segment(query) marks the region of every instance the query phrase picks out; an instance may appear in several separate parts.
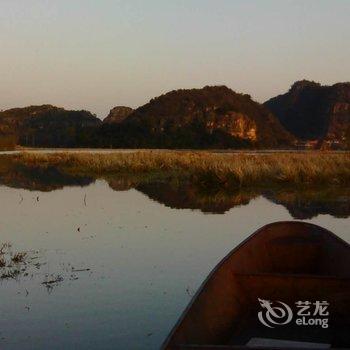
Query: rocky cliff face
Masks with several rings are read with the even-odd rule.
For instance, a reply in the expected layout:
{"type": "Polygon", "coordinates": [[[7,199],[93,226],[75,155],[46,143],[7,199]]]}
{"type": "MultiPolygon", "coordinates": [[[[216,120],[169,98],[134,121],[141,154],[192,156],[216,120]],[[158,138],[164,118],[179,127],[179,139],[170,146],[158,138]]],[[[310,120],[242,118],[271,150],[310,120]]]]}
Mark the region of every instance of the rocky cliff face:
{"type": "Polygon", "coordinates": [[[113,133],[115,142],[132,147],[168,147],[191,148],[211,147],[215,148],[262,147],[282,147],[291,144],[293,137],[285,131],[276,117],[263,106],[253,101],[249,95],[239,94],[224,86],[208,86],[202,89],[180,90],[173,91],[153,99],[147,104],[137,109],[132,113],[112,132],[105,129],[105,135],[113,133]]]}
{"type": "Polygon", "coordinates": [[[299,138],[303,140],[318,140],[319,146],[327,148],[329,147],[344,148],[349,147],[350,143],[350,83],[340,83],[330,86],[323,86],[317,83],[308,81],[301,81],[293,84],[288,92],[268,100],[265,104],[279,119],[285,128],[299,138]]]}
{"type": "Polygon", "coordinates": [[[228,134],[235,138],[249,141],[253,143],[257,142],[257,126],[256,122],[244,114],[230,111],[219,117],[215,116],[215,111],[211,111],[213,112],[213,116],[207,121],[205,125],[209,133],[213,133],[217,129],[222,130],[228,134]]]}
{"type": "Polygon", "coordinates": [[[133,111],[133,109],[129,107],[123,106],[117,106],[110,110],[110,111],[108,115],[103,121],[103,123],[110,124],[116,123],[114,124],[120,123],[130,115],[133,111]]]}

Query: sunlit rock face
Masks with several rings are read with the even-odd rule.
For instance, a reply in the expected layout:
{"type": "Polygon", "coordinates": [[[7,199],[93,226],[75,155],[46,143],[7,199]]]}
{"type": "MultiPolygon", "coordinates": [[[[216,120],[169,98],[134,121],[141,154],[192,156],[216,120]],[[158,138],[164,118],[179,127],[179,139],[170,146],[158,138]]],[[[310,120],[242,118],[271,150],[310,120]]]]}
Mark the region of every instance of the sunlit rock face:
{"type": "Polygon", "coordinates": [[[107,117],[103,120],[103,123],[110,124],[116,124],[120,123],[126,119],[133,111],[133,109],[129,107],[123,106],[117,106],[113,108],[112,108],[109,113],[107,117]]]}
{"type": "Polygon", "coordinates": [[[350,83],[340,83],[330,86],[323,86],[317,83],[304,80],[294,83],[288,92],[268,100],[265,104],[279,119],[285,128],[297,137],[305,141],[318,140],[317,146],[324,148],[349,148],[350,144],[350,83]]]}
{"type": "Polygon", "coordinates": [[[221,130],[234,137],[239,139],[248,140],[252,142],[257,142],[257,127],[256,122],[244,114],[235,112],[229,112],[225,114],[220,116],[213,115],[213,120],[208,121],[206,125],[209,132],[211,132],[216,129],[221,130]]]}

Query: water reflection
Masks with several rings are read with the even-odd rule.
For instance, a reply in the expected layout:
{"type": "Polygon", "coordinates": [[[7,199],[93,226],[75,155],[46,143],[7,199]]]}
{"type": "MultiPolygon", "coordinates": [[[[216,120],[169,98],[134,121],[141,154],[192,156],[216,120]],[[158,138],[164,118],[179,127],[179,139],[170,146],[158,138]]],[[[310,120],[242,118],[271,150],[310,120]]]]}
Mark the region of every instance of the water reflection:
{"type": "Polygon", "coordinates": [[[9,187],[25,189],[36,191],[48,192],[54,190],[63,188],[67,186],[78,186],[82,187],[93,183],[95,179],[88,177],[68,174],[63,172],[52,166],[45,168],[39,168],[29,169],[21,165],[17,165],[8,169],[0,171],[0,183],[9,187]]]}
{"type": "Polygon", "coordinates": [[[149,197],[149,198],[165,205],[171,208],[180,209],[198,209],[205,213],[210,213],[223,214],[232,208],[243,205],[249,204],[252,199],[256,198],[260,194],[256,191],[250,191],[246,190],[226,192],[221,191],[209,192],[195,186],[189,183],[183,183],[171,182],[167,183],[156,182],[152,183],[140,184],[135,188],[149,197]]]}
{"type": "Polygon", "coordinates": [[[312,218],[322,214],[329,214],[338,218],[346,218],[350,216],[350,190],[337,188],[313,189],[277,189],[273,190],[259,189],[242,189],[227,193],[223,192],[206,193],[192,185],[188,184],[154,183],[142,184],[136,187],[140,191],[145,194],[150,198],[169,207],[179,209],[198,209],[205,213],[215,213],[222,214],[235,207],[249,204],[251,200],[261,196],[276,204],[283,205],[289,212],[293,218],[303,220],[312,218]]]}
{"type": "MultiPolygon", "coordinates": [[[[240,206],[248,205],[254,198],[263,197],[276,204],[284,206],[293,218],[303,220],[312,218],[322,214],[328,214],[338,218],[348,218],[350,214],[350,188],[331,187],[315,188],[286,188],[272,189],[261,188],[213,190],[188,182],[180,181],[176,178],[163,180],[155,179],[146,179],[136,175],[125,175],[106,176],[105,178],[110,188],[116,191],[123,191],[134,189],[144,194],[151,199],[170,208],[199,210],[205,213],[223,214],[233,208],[240,206]]],[[[92,177],[66,173],[52,166],[45,168],[29,168],[19,165],[10,169],[0,169],[0,184],[10,187],[47,192],[63,188],[67,186],[88,186],[97,180],[92,177]]]]}
{"type": "Polygon", "coordinates": [[[292,190],[268,191],[264,192],[264,197],[268,199],[274,203],[283,205],[289,212],[294,219],[307,220],[322,214],[328,214],[336,218],[348,218],[350,215],[350,189],[348,188],[330,187],[316,190],[314,189],[292,190]]]}
{"type": "MultiPolygon", "coordinates": [[[[94,349],[132,349],[149,350],[158,349],[197,289],[214,266],[232,249],[258,228],[273,221],[290,220],[290,215],[284,206],[294,203],[296,212],[312,216],[316,212],[303,211],[303,207],[310,208],[314,202],[317,212],[330,210],[335,214],[348,216],[347,211],[334,212],[331,204],[324,205],[332,193],[312,192],[308,194],[291,190],[269,191],[258,190],[213,192],[195,185],[171,179],[165,180],[127,176],[112,176],[100,179],[58,173],[54,176],[48,176],[48,172],[34,172],[29,175],[19,167],[14,173],[0,171],[0,191],[0,243],[12,242],[12,253],[6,247],[5,268],[26,269],[13,277],[0,279],[1,349],[61,349],[65,348],[94,349]],[[12,258],[19,252],[26,252],[25,260],[16,265],[12,265],[12,258]],[[171,208],[190,208],[185,211],[171,208]]],[[[340,237],[349,241],[349,220],[320,214],[313,222],[333,231],[340,237]]],[[[341,196],[348,198],[348,192],[343,189],[340,194],[332,190],[339,203],[344,203],[341,196]]]]}

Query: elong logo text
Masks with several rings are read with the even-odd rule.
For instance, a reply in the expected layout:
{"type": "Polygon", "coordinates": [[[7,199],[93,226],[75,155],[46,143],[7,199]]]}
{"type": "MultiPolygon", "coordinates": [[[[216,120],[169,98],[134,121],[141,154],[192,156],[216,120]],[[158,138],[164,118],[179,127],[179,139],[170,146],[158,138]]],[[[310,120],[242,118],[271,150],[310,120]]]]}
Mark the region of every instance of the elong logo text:
{"type": "Polygon", "coordinates": [[[289,324],[293,322],[298,326],[319,326],[323,328],[329,328],[329,313],[328,308],[330,304],[326,301],[298,301],[294,303],[295,311],[288,305],[281,301],[271,301],[259,298],[258,300],[262,310],[258,312],[258,319],[263,325],[269,328],[274,328],[277,326],[281,326],[289,324]]]}

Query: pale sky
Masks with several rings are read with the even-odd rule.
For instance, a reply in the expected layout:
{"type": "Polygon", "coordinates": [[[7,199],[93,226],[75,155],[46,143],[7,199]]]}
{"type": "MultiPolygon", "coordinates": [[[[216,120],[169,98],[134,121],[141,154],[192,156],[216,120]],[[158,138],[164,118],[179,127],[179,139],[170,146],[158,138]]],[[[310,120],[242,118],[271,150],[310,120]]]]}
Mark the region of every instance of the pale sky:
{"type": "Polygon", "coordinates": [[[113,0],[0,0],[0,109],[48,103],[71,109],[87,109],[103,118],[113,106],[122,105],[136,107],[145,103],[151,98],[173,89],[197,87],[208,85],[224,84],[238,92],[248,93],[259,102],[286,91],[294,81],[305,78],[327,84],[350,80],[350,0],[113,0]]]}

